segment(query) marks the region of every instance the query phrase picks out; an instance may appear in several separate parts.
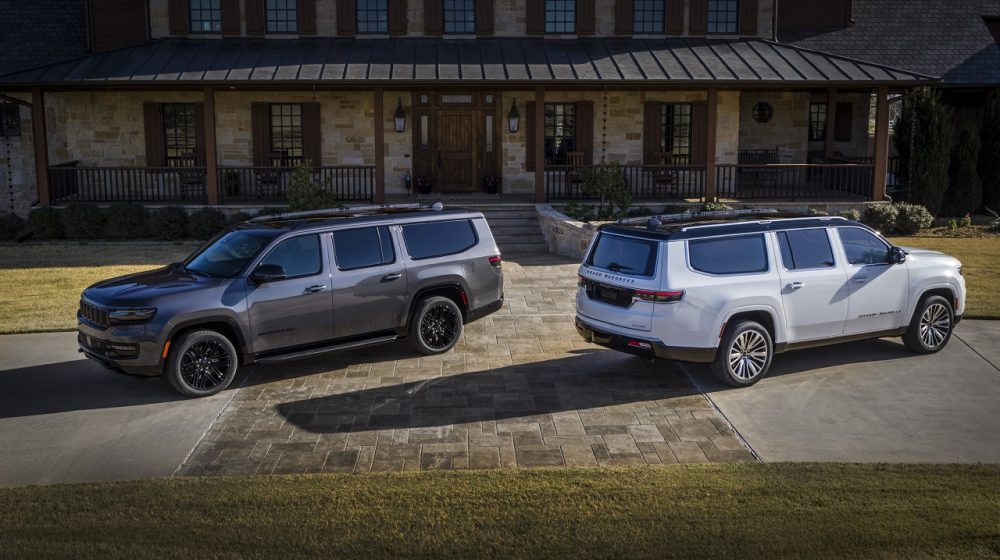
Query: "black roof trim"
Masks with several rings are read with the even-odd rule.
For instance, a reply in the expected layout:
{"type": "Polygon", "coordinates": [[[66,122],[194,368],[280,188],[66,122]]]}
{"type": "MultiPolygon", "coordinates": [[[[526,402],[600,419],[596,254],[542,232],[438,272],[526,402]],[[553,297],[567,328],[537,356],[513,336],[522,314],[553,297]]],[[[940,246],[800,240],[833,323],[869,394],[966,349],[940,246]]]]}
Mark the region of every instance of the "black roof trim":
{"type": "Polygon", "coordinates": [[[838,216],[810,216],[790,217],[786,212],[770,217],[757,215],[744,218],[728,219],[700,220],[689,222],[670,223],[653,230],[639,224],[634,225],[606,224],[599,227],[597,231],[646,239],[667,241],[674,240],[697,239],[795,229],[802,229],[837,226],[856,226],[872,231],[867,225],[838,216]]]}

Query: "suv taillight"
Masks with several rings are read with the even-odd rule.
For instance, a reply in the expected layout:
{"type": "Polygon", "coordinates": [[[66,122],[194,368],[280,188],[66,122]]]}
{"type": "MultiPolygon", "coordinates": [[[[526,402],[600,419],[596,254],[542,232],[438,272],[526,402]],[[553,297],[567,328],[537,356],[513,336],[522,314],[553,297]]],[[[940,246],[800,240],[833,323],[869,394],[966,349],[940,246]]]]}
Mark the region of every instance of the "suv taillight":
{"type": "Polygon", "coordinates": [[[638,289],[633,291],[633,299],[636,300],[647,301],[655,303],[672,303],[680,301],[682,299],[684,292],[682,291],[661,291],[639,290],[638,289]]]}
{"type": "Polygon", "coordinates": [[[502,265],[502,261],[501,257],[498,255],[496,256],[492,256],[488,258],[490,264],[495,267],[501,267],[502,265]]]}

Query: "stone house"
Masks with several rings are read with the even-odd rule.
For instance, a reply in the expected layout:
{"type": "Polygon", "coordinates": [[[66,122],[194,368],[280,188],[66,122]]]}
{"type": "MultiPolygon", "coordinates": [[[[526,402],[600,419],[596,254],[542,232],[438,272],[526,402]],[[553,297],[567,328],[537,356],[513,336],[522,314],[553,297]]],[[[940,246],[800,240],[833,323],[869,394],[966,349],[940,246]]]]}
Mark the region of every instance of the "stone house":
{"type": "MultiPolygon", "coordinates": [[[[940,74],[780,41],[781,29],[843,29],[851,26],[852,1],[834,0],[818,8],[804,0],[267,0],[145,0],[126,4],[105,0],[79,0],[85,7],[86,43],[73,58],[0,66],[0,123],[0,187],[9,191],[11,210],[23,214],[31,206],[78,202],[257,206],[282,203],[292,166],[309,160],[315,177],[345,201],[406,201],[421,194],[537,201],[582,198],[579,169],[603,162],[619,162],[635,199],[650,201],[769,200],[883,200],[889,163],[889,98],[918,86],[940,84],[940,74]]],[[[19,28],[29,29],[34,14],[24,14],[19,28]]]]}

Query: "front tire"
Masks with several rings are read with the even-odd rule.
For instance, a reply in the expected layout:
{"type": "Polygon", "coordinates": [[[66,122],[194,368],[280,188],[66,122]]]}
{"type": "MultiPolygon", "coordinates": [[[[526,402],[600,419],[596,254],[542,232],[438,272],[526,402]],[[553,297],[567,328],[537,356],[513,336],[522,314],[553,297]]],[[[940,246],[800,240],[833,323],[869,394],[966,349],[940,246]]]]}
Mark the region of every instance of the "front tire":
{"type": "Polygon", "coordinates": [[[944,347],[950,339],[954,325],[954,312],[950,300],[940,296],[931,296],[922,300],[916,309],[906,332],[902,338],[904,343],[911,351],[922,354],[936,353],[944,347]]]}
{"type": "Polygon", "coordinates": [[[752,321],[741,321],[727,328],[712,365],[712,370],[720,381],[734,387],[746,387],[754,384],[764,377],[770,366],[773,353],[773,343],[769,332],[759,323],[752,321]]]}
{"type": "Polygon", "coordinates": [[[186,333],[177,338],[172,345],[168,359],[166,375],[171,385],[179,392],[188,397],[203,397],[215,395],[230,385],[235,376],[238,366],[238,357],[235,348],[230,340],[216,331],[208,330],[200,330],[186,333]]]}
{"type": "Polygon", "coordinates": [[[439,296],[432,296],[421,300],[417,305],[414,315],[411,321],[410,332],[417,350],[426,355],[434,355],[446,352],[456,345],[463,332],[463,319],[461,311],[455,302],[448,298],[439,296]]]}

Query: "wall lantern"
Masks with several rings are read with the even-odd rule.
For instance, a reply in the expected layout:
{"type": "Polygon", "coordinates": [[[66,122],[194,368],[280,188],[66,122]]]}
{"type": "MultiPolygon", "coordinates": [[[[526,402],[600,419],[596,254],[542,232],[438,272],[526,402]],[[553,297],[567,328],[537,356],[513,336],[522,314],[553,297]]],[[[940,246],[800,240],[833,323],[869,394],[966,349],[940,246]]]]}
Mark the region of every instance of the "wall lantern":
{"type": "Polygon", "coordinates": [[[400,97],[397,108],[394,114],[394,125],[396,133],[402,133],[405,129],[405,114],[401,104],[401,99],[400,97]]]}
{"type": "Polygon", "coordinates": [[[514,98],[512,102],[511,108],[508,114],[509,128],[510,133],[517,133],[519,126],[519,114],[516,108],[516,98],[514,98]]]}

